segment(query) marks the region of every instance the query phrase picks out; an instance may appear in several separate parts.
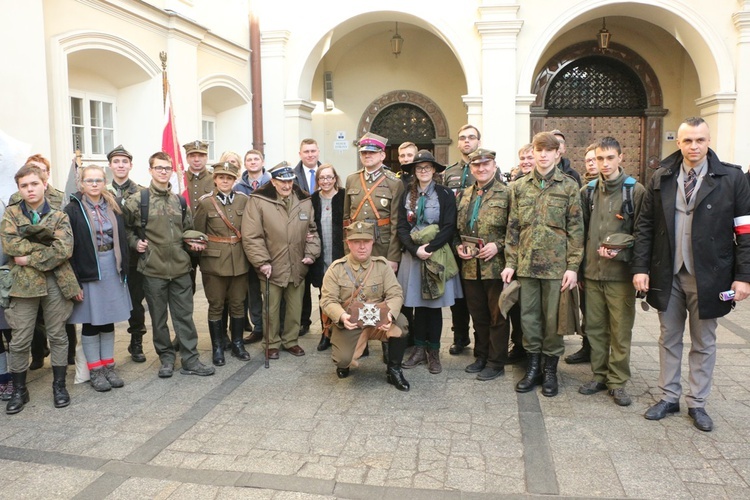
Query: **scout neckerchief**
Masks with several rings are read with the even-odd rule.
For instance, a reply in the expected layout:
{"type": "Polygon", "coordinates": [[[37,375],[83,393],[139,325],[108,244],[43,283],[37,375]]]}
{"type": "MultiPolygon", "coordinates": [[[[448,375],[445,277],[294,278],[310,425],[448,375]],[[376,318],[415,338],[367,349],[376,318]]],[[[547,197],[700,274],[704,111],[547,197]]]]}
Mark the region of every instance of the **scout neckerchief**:
{"type": "Polygon", "coordinates": [[[241,234],[239,230],[229,221],[224,213],[220,208],[216,201],[215,197],[211,196],[210,198],[212,202],[220,217],[227,227],[234,232],[237,238],[241,238],[241,234]]]}
{"type": "Polygon", "coordinates": [[[465,163],[462,170],[461,184],[460,185],[461,189],[467,188],[466,187],[466,182],[468,177],[469,169],[469,164],[465,163]]]}
{"type": "Polygon", "coordinates": [[[361,186],[365,192],[365,195],[358,206],[353,215],[350,216],[350,220],[355,221],[365,202],[369,201],[371,207],[377,220],[381,219],[377,207],[371,197],[372,192],[384,181],[386,177],[385,175],[380,176],[370,189],[367,188],[365,181],[365,170],[363,169],[360,173],[361,186]]]}
{"type": "Polygon", "coordinates": [[[425,201],[427,197],[425,192],[420,192],[416,208],[416,212],[417,218],[416,225],[419,226],[424,223],[425,201]]]}

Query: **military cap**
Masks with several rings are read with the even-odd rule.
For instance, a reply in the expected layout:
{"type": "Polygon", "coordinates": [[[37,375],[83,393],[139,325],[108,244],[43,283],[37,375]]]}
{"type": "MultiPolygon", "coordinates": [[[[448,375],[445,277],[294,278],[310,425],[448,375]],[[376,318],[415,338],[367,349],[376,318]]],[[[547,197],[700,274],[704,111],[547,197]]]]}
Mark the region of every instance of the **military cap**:
{"type": "Polygon", "coordinates": [[[419,163],[427,162],[431,163],[437,173],[442,172],[446,169],[446,166],[438,163],[431,152],[425,149],[418,151],[411,163],[405,164],[401,166],[402,170],[408,173],[412,173],[415,166],[419,163]]]}
{"type": "Polygon", "coordinates": [[[239,177],[239,171],[238,167],[233,164],[229,162],[223,162],[212,165],[213,172],[213,176],[215,177],[220,174],[230,175],[236,179],[239,177]]]}
{"type": "Polygon", "coordinates": [[[273,179],[281,180],[284,181],[293,180],[295,179],[295,175],[293,170],[286,161],[282,161],[271,169],[270,173],[273,179]]]}
{"type": "Polygon", "coordinates": [[[133,157],[131,153],[126,150],[122,145],[119,145],[107,154],[107,160],[110,161],[115,156],[124,156],[128,158],[132,161],[133,157]]]}
{"type": "Polygon", "coordinates": [[[387,143],[388,139],[373,133],[368,132],[358,141],[359,151],[375,151],[377,152],[384,151],[387,143]]]}
{"type": "Polygon", "coordinates": [[[565,140],[565,137],[563,133],[558,129],[555,129],[550,132],[553,135],[557,136],[562,137],[563,140],[565,140]]]}
{"type": "Polygon", "coordinates": [[[209,143],[199,140],[195,140],[195,141],[182,145],[186,152],[186,156],[192,153],[199,153],[208,154],[209,143]]]}
{"type": "Polygon", "coordinates": [[[205,242],[208,240],[207,235],[203,233],[196,230],[188,230],[183,233],[183,241],[188,244],[192,243],[196,243],[205,242]]]}
{"type": "Polygon", "coordinates": [[[615,233],[606,237],[601,244],[602,247],[609,249],[623,249],[633,247],[635,239],[633,235],[625,233],[615,233]]]}
{"type": "Polygon", "coordinates": [[[483,163],[487,161],[494,160],[496,156],[496,152],[488,149],[480,148],[469,154],[468,158],[470,164],[478,164],[483,163]]]}
{"type": "Polygon", "coordinates": [[[503,317],[507,319],[510,309],[519,301],[520,291],[520,285],[519,281],[515,280],[505,286],[498,299],[498,306],[503,317]]]}
{"type": "Polygon", "coordinates": [[[358,221],[360,222],[355,222],[346,227],[346,241],[355,240],[374,240],[374,224],[365,222],[358,221]]]}

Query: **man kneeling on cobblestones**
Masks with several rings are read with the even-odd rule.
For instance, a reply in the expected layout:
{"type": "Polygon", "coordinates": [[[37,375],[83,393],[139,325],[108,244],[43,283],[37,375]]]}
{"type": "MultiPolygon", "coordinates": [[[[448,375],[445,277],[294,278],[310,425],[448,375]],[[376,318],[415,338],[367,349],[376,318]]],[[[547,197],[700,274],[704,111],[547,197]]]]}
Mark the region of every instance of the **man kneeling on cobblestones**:
{"type": "Polygon", "coordinates": [[[410,386],[403,376],[401,365],[407,342],[407,320],[400,312],[403,302],[403,294],[394,272],[385,258],[371,256],[373,247],[374,227],[371,223],[356,222],[346,228],[346,238],[349,249],[349,255],[333,262],[324,277],[320,304],[324,312],[332,321],[332,358],[337,367],[338,378],[347,378],[351,366],[357,366],[356,358],[360,357],[370,339],[388,342],[387,381],[401,391],[408,391],[410,386]],[[374,316],[378,305],[385,305],[379,322],[374,316]],[[368,308],[373,314],[372,318],[367,313],[368,308]],[[380,326],[370,326],[376,323],[380,326]],[[354,318],[355,313],[360,317],[354,318]]]}

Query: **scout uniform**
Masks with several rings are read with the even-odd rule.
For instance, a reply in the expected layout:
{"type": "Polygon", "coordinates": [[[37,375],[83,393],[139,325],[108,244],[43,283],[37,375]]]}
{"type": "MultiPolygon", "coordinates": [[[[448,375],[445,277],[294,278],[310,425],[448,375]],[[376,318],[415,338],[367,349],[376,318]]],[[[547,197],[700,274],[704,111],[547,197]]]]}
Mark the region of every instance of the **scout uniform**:
{"type": "MultiPolygon", "coordinates": [[[[561,280],[566,271],[578,271],[583,256],[583,224],[579,188],[575,180],[555,167],[543,178],[536,167],[529,174],[517,180],[510,186],[511,198],[505,254],[507,268],[514,269],[521,286],[521,319],[524,336],[524,347],[529,354],[529,361],[526,378],[522,379],[516,387],[520,393],[532,390],[540,378],[540,361],[543,353],[545,361],[545,378],[556,378],[557,361],[564,352],[563,337],[557,333],[557,314],[561,293],[561,280]]],[[[552,391],[543,390],[543,395],[553,396],[557,393],[556,382],[552,391]]]]}
{"type": "MultiPolygon", "coordinates": [[[[132,307],[129,323],[128,332],[132,336],[127,350],[135,362],[146,362],[142,346],[142,338],[147,332],[145,324],[145,309],[142,304],[145,297],[143,289],[143,275],[136,270],[140,255],[131,248],[127,283],[130,295],[132,307]]],[[[106,188],[115,195],[122,205],[129,197],[139,194],[144,188],[128,178],[121,186],[113,180],[106,188]]],[[[107,158],[110,164],[114,156],[123,156],[128,158],[132,161],[132,154],[121,145],[119,145],[107,154],[107,158]]]]}
{"type": "MultiPolygon", "coordinates": [[[[388,355],[387,381],[399,390],[408,391],[410,386],[403,376],[401,365],[407,341],[407,320],[400,312],[403,302],[403,293],[394,272],[385,258],[371,256],[362,262],[357,261],[352,253],[333,262],[324,276],[320,304],[323,311],[333,322],[331,339],[332,349],[332,358],[337,367],[338,378],[348,377],[350,366],[357,366],[355,358],[361,355],[369,339],[375,339],[387,342],[389,346],[388,355]],[[344,307],[358,287],[359,291],[354,299],[366,304],[373,304],[385,301],[389,310],[390,318],[395,318],[389,331],[368,327],[351,330],[345,329],[341,317],[346,312],[344,307]]],[[[363,240],[372,240],[374,236],[374,225],[363,222],[356,222],[346,228],[346,241],[363,240]]]]}
{"type": "MultiPolygon", "coordinates": [[[[465,370],[470,373],[478,373],[478,380],[489,380],[502,374],[507,360],[509,337],[509,325],[497,306],[499,297],[503,289],[503,282],[501,274],[505,266],[504,248],[509,206],[509,188],[494,176],[482,189],[476,183],[467,188],[459,195],[458,206],[457,227],[460,235],[481,239],[484,244],[495,243],[499,251],[488,263],[481,259],[462,260],[461,273],[467,303],[475,328],[475,346],[474,353],[477,360],[465,370]]],[[[477,164],[495,160],[495,152],[487,149],[478,149],[469,155],[470,163],[477,164]]]]}
{"type": "Polygon", "coordinates": [[[62,211],[52,208],[47,199],[34,214],[28,208],[24,200],[6,208],[0,227],[3,252],[10,257],[9,262],[12,284],[10,292],[10,306],[6,311],[6,319],[13,332],[9,347],[8,363],[15,388],[5,412],[11,414],[20,412],[30,399],[26,384],[26,376],[29,365],[29,349],[40,306],[45,322],[50,346],[53,376],[54,403],[56,407],[68,406],[70,400],[65,384],[68,356],[68,340],[65,330],[65,322],[70,315],[73,307],[72,299],[81,291],[69,261],[73,251],[73,236],[68,216],[62,211]],[[28,266],[16,265],[13,257],[28,256],[28,266]]]}
{"type": "MultiPolygon", "coordinates": [[[[213,178],[208,169],[204,169],[200,174],[195,174],[188,168],[185,174],[185,184],[188,195],[188,203],[192,211],[195,211],[199,198],[212,192],[214,188],[213,178]]],[[[183,145],[187,156],[192,153],[199,153],[208,154],[209,143],[198,140],[183,145]]]]}
{"type": "MultiPolygon", "coordinates": [[[[397,228],[398,206],[403,195],[404,187],[400,179],[382,164],[373,171],[369,172],[363,169],[347,177],[345,185],[345,195],[343,216],[345,227],[356,221],[361,221],[372,223],[375,227],[375,242],[373,248],[373,255],[383,257],[392,262],[400,262],[401,256],[401,247],[397,234],[397,228]]],[[[359,151],[369,151],[384,152],[387,139],[367,132],[359,142],[359,151]]],[[[344,248],[347,253],[349,248],[344,248]]]]}
{"type": "MultiPolygon", "coordinates": [[[[226,195],[216,188],[215,193],[205,195],[199,199],[195,214],[194,225],[195,229],[206,234],[208,239],[207,248],[200,253],[200,264],[205,294],[209,304],[208,317],[209,330],[213,349],[214,364],[219,366],[224,365],[223,344],[224,328],[221,327],[225,301],[228,301],[229,307],[233,356],[245,361],[250,359],[242,341],[244,331],[246,286],[247,274],[250,268],[249,263],[243,251],[240,230],[243,215],[248,198],[242,193],[231,191],[226,195]]],[[[239,175],[239,168],[228,162],[213,165],[213,178],[221,174],[231,176],[236,180],[239,175]]]]}

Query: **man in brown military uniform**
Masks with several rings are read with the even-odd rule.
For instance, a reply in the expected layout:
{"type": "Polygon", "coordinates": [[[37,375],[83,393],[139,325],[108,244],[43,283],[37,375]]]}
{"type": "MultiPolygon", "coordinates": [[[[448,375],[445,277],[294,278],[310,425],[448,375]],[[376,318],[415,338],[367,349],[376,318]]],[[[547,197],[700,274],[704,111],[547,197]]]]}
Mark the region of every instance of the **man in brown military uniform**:
{"type": "Polygon", "coordinates": [[[205,294],[209,304],[208,322],[213,352],[213,364],[222,367],[225,363],[223,347],[225,328],[221,328],[225,301],[229,306],[232,355],[246,362],[251,358],[245,349],[243,341],[247,274],[250,267],[242,246],[240,231],[243,215],[248,198],[243,193],[233,192],[232,187],[239,175],[239,168],[228,162],[213,165],[213,176],[216,187],[215,193],[204,195],[198,201],[194,221],[195,229],[206,234],[208,238],[208,246],[200,255],[200,264],[205,294]]]}
{"type": "Polygon", "coordinates": [[[364,169],[348,176],[345,185],[346,192],[343,214],[345,227],[356,221],[364,221],[375,225],[373,255],[386,258],[395,274],[401,258],[401,247],[397,234],[397,225],[398,207],[404,192],[403,183],[389,170],[383,164],[387,139],[372,133],[367,133],[359,140],[359,153],[364,169]]]}
{"type": "MultiPolygon", "coordinates": [[[[184,179],[187,196],[186,200],[193,214],[194,214],[197,207],[198,200],[203,196],[212,192],[214,188],[213,177],[207,169],[208,149],[209,146],[207,142],[197,140],[183,145],[186,155],[188,166],[184,179]]],[[[191,255],[191,264],[192,268],[190,273],[192,283],[193,295],[195,292],[196,273],[200,258],[196,255],[191,255]]]]}
{"type": "Polygon", "coordinates": [[[363,354],[368,339],[376,339],[388,343],[387,381],[401,391],[408,391],[410,386],[403,376],[401,365],[407,342],[407,320],[400,312],[403,302],[403,292],[393,271],[385,258],[372,256],[374,241],[374,224],[362,222],[355,222],[346,228],[348,255],[333,262],[324,276],[320,304],[325,314],[333,321],[331,338],[332,348],[332,358],[337,367],[338,378],[347,378],[351,366],[357,366],[355,358],[363,354]],[[388,323],[378,328],[371,326],[360,328],[352,319],[345,307],[353,296],[355,300],[368,304],[386,303],[388,308],[388,323]]]}

